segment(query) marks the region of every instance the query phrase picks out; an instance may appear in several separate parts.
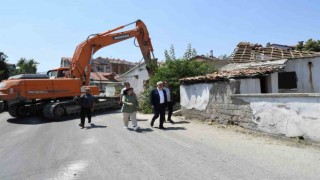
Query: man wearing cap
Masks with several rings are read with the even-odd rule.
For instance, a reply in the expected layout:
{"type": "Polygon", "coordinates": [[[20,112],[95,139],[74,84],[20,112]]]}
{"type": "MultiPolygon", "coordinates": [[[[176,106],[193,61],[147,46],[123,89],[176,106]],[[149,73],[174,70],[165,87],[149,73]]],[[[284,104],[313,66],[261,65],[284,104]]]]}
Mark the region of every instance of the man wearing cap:
{"type": "Polygon", "coordinates": [[[167,100],[166,92],[163,88],[163,83],[164,82],[161,81],[157,82],[157,88],[153,89],[151,92],[151,105],[154,111],[154,115],[151,121],[150,125],[153,127],[154,123],[155,120],[160,116],[159,128],[161,129],[165,129],[163,126],[163,124],[165,120],[165,111],[167,100]]]}
{"type": "Polygon", "coordinates": [[[86,115],[88,119],[88,123],[91,123],[91,118],[94,102],[94,97],[92,96],[90,92],[90,88],[85,88],[85,94],[82,94],[80,97],[80,107],[81,105],[80,113],[81,121],[79,125],[80,127],[84,128],[85,120],[86,115]]]}

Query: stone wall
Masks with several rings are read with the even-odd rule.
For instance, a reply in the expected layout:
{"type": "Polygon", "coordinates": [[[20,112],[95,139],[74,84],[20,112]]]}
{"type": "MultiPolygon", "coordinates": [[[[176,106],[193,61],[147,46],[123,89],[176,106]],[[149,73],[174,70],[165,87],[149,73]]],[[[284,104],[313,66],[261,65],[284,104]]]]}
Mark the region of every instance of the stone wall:
{"type": "Polygon", "coordinates": [[[246,128],[255,129],[256,124],[252,120],[252,111],[250,107],[250,103],[244,101],[240,99],[232,98],[231,99],[231,95],[234,94],[239,93],[240,89],[240,80],[232,80],[228,81],[221,81],[209,83],[205,83],[185,85],[181,85],[180,89],[181,97],[181,111],[183,116],[189,119],[198,119],[208,121],[216,121],[223,124],[236,124],[246,128]]]}

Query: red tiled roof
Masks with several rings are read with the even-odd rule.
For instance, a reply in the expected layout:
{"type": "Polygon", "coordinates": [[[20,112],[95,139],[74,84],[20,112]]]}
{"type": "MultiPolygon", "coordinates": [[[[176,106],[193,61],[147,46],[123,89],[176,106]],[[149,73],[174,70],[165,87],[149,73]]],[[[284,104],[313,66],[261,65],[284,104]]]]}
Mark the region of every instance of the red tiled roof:
{"type": "Polygon", "coordinates": [[[235,78],[245,78],[261,76],[261,75],[268,74],[273,73],[271,72],[281,71],[281,69],[283,69],[278,66],[270,66],[266,67],[259,67],[244,69],[235,70],[225,71],[216,72],[211,74],[208,74],[203,76],[189,77],[180,79],[180,82],[185,83],[198,82],[202,82],[221,81],[226,79],[235,78]]]}
{"type": "Polygon", "coordinates": [[[97,72],[91,72],[90,75],[91,79],[97,81],[104,81],[117,82],[117,80],[115,78],[113,73],[109,73],[97,72]]]}

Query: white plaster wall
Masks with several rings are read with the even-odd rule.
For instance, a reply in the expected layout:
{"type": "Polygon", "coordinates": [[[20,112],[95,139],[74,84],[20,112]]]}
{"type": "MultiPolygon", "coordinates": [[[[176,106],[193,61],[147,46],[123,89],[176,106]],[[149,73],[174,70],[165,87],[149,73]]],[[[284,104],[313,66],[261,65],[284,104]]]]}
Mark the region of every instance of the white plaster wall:
{"type": "Polygon", "coordinates": [[[260,79],[240,79],[240,94],[246,94],[261,93],[260,83],[260,79]]]}
{"type": "Polygon", "coordinates": [[[271,83],[271,93],[278,93],[278,88],[279,90],[278,85],[278,73],[276,72],[274,73],[272,73],[270,77],[271,83]]]}
{"type": "Polygon", "coordinates": [[[180,88],[180,92],[181,106],[182,106],[187,109],[195,109],[201,111],[205,110],[209,102],[210,92],[211,88],[212,89],[213,86],[214,85],[205,83],[205,84],[185,85],[181,85],[180,88]]]}
{"type": "Polygon", "coordinates": [[[312,58],[306,58],[300,59],[288,60],[286,64],[285,71],[295,71],[297,75],[298,80],[297,84],[298,90],[298,92],[305,93],[319,93],[320,91],[320,57],[316,57],[312,58]],[[309,75],[310,77],[308,62],[312,62],[312,83],[311,85],[310,80],[309,75]]]}
{"type": "Polygon", "coordinates": [[[253,113],[252,121],[257,124],[257,128],[262,131],[275,134],[282,134],[288,137],[297,137],[301,136],[306,139],[310,139],[314,141],[320,142],[320,135],[319,131],[320,127],[320,97],[288,97],[284,98],[274,97],[247,97],[242,99],[250,103],[251,108],[253,113]]]}
{"type": "Polygon", "coordinates": [[[126,81],[130,83],[131,87],[135,88],[134,89],[134,92],[137,94],[141,93],[144,89],[143,86],[143,82],[149,79],[149,77],[148,73],[146,69],[145,63],[144,63],[139,66],[139,67],[134,69],[121,77],[121,81],[126,82],[126,81]],[[138,79],[135,78],[135,75],[138,75],[138,79]]]}

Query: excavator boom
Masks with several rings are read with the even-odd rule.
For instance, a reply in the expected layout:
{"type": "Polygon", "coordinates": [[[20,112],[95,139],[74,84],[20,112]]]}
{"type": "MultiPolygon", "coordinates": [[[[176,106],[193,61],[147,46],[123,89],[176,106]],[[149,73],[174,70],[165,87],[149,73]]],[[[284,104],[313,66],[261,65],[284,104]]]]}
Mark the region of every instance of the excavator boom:
{"type": "MultiPolygon", "coordinates": [[[[93,54],[103,47],[123,41],[133,37],[137,39],[138,43],[144,59],[148,67],[152,65],[156,64],[155,59],[153,53],[153,49],[149,35],[148,31],[145,25],[140,19],[135,22],[122,26],[116,28],[105,32],[100,34],[95,34],[92,38],[88,37],[88,39],[79,44],[76,49],[73,56],[71,66],[71,76],[79,78],[83,80],[83,85],[89,85],[91,66],[91,61],[93,54]],[[122,32],[116,33],[114,32],[126,27],[127,26],[132,24],[136,22],[136,28],[134,29],[122,32]]],[[[154,73],[152,67],[147,69],[149,76],[152,76],[154,73]]]]}

